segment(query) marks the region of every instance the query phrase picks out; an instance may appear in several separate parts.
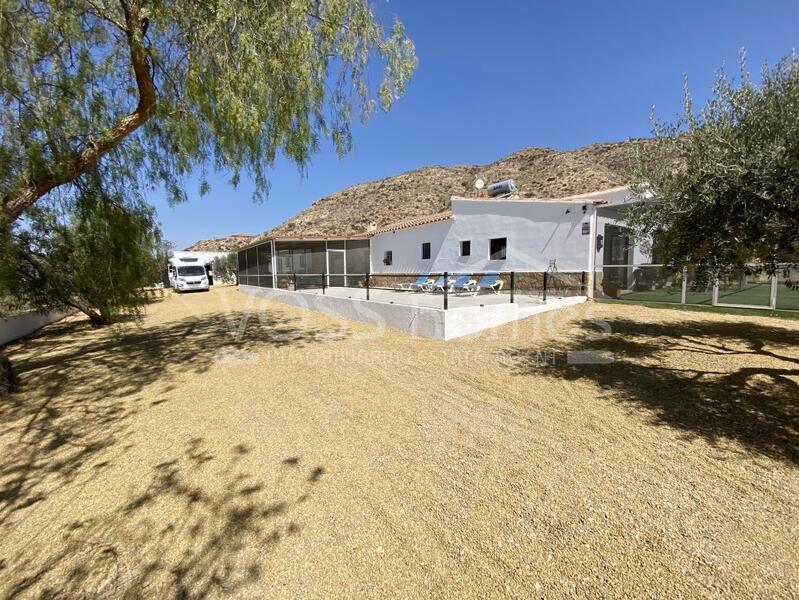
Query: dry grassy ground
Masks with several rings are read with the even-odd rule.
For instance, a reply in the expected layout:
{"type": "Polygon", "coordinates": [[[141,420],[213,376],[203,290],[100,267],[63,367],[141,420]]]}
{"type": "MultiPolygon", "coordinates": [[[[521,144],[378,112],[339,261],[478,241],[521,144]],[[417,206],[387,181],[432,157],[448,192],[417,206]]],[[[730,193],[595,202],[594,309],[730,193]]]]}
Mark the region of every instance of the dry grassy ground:
{"type": "Polygon", "coordinates": [[[428,596],[742,596],[787,597],[799,594],[797,519],[799,509],[799,323],[773,319],[723,316],[610,305],[585,305],[500,328],[477,337],[443,344],[260,301],[223,287],[210,293],[172,297],[151,305],[145,320],[95,332],[82,319],[63,322],[9,348],[22,377],[23,392],[0,405],[0,597],[207,597],[428,596]],[[616,361],[606,365],[569,365],[567,352],[613,352],[616,361]]]}

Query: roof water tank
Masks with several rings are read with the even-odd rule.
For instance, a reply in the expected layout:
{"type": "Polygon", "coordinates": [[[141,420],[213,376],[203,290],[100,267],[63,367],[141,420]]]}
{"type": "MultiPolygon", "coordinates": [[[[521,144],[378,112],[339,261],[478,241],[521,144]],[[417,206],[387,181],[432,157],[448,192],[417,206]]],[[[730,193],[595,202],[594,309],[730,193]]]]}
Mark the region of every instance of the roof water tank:
{"type": "Polygon", "coordinates": [[[513,179],[509,179],[492,184],[489,184],[486,188],[489,197],[492,197],[504,194],[511,194],[517,192],[517,187],[513,179]]]}

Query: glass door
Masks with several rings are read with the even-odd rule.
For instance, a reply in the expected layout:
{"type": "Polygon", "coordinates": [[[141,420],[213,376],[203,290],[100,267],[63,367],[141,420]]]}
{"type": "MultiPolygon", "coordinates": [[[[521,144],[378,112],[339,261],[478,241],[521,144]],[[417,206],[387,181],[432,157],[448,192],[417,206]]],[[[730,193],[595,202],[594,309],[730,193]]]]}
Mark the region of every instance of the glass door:
{"type": "Polygon", "coordinates": [[[631,258],[631,241],[628,230],[622,226],[605,224],[605,232],[603,262],[604,269],[603,276],[603,281],[618,286],[622,289],[627,289],[631,258]]]}

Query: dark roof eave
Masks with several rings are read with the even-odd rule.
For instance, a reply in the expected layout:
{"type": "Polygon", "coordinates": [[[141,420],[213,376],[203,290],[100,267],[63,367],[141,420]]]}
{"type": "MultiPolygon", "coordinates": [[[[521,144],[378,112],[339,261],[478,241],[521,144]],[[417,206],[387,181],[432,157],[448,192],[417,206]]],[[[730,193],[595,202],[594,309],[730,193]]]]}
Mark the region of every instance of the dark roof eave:
{"type": "Polygon", "coordinates": [[[270,236],[261,238],[246,245],[238,248],[232,251],[239,252],[271,241],[280,242],[325,241],[356,240],[367,240],[372,236],[368,231],[363,233],[350,235],[318,236],[270,236]]]}

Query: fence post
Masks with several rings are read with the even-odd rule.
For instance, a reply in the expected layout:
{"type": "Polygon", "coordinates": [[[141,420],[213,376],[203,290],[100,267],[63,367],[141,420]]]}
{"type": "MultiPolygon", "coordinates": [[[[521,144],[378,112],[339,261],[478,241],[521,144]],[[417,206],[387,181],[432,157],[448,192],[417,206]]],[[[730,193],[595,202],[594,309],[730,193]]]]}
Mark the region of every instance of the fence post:
{"type": "Polygon", "coordinates": [[[772,276],[771,280],[770,299],[770,306],[771,310],[776,310],[777,306],[778,282],[778,276],[776,271],[772,276]]]}
{"type": "Polygon", "coordinates": [[[444,306],[444,310],[448,310],[448,280],[449,274],[445,271],[443,274],[444,306]]]}
{"type": "Polygon", "coordinates": [[[543,294],[542,298],[543,302],[546,302],[547,296],[547,288],[548,272],[544,272],[543,275],[543,294]]]}
{"type": "Polygon", "coordinates": [[[297,286],[297,280],[296,273],[294,273],[292,274],[293,278],[293,284],[294,290],[292,291],[298,291],[297,286]]]}
{"type": "Polygon", "coordinates": [[[515,281],[515,272],[511,272],[510,275],[510,303],[514,303],[515,281]]]}
{"type": "Polygon", "coordinates": [[[684,266],[682,270],[682,277],[681,300],[681,304],[687,304],[687,283],[688,267],[684,266]]]}
{"type": "Polygon", "coordinates": [[[366,298],[368,302],[370,299],[370,274],[367,268],[366,279],[366,298]]]}
{"type": "Polygon", "coordinates": [[[322,290],[322,294],[325,295],[326,291],[326,286],[325,281],[326,277],[324,273],[321,275],[322,287],[321,285],[322,290]]]}

